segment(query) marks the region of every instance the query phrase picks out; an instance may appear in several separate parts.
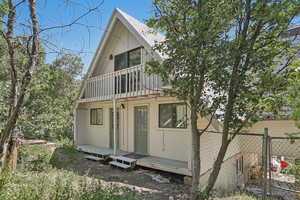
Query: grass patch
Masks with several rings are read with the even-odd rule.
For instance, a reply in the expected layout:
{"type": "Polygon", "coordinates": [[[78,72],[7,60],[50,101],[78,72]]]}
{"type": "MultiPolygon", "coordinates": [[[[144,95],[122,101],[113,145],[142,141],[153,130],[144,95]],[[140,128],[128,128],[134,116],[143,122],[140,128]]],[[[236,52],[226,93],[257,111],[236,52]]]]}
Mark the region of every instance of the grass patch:
{"type": "Polygon", "coordinates": [[[52,169],[46,173],[40,172],[27,172],[26,174],[22,173],[4,173],[0,175],[0,200],[41,200],[39,199],[47,200],[95,200],[99,199],[104,200],[137,200],[136,193],[126,188],[115,187],[111,186],[104,186],[97,180],[89,178],[85,176],[80,176],[68,171],[52,169]]]}
{"type": "Polygon", "coordinates": [[[18,170],[25,171],[46,171],[52,168],[50,164],[50,160],[52,156],[52,152],[48,147],[41,145],[23,145],[19,148],[18,153],[18,170]]]}
{"type": "MultiPolygon", "coordinates": [[[[128,188],[105,184],[98,179],[94,179],[87,176],[88,175],[81,176],[73,172],[55,168],[50,163],[53,151],[51,149],[42,145],[23,145],[18,152],[18,169],[14,172],[6,172],[0,174],[0,199],[3,200],[66,200],[122,200],[137,200],[138,198],[136,193],[128,188]]],[[[77,151],[73,145],[69,143],[66,143],[61,146],[66,154],[71,157],[76,155],[77,151]]]]}
{"type": "Polygon", "coordinates": [[[65,154],[71,158],[74,158],[77,154],[78,152],[75,145],[74,145],[73,141],[72,141],[69,139],[65,139],[63,140],[62,140],[59,142],[60,146],[63,150],[65,154]]]}

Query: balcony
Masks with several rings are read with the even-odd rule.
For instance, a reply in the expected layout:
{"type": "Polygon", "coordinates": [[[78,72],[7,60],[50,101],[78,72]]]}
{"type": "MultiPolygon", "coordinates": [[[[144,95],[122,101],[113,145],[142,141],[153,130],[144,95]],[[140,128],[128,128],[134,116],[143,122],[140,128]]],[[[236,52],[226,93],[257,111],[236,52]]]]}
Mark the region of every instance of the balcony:
{"type": "Polygon", "coordinates": [[[136,66],[117,71],[93,77],[87,80],[86,86],[83,97],[80,100],[80,102],[96,101],[101,100],[110,100],[114,98],[117,99],[132,97],[140,96],[158,93],[161,89],[163,84],[159,76],[155,75],[150,75],[145,72],[145,65],[138,65],[136,66]]]}

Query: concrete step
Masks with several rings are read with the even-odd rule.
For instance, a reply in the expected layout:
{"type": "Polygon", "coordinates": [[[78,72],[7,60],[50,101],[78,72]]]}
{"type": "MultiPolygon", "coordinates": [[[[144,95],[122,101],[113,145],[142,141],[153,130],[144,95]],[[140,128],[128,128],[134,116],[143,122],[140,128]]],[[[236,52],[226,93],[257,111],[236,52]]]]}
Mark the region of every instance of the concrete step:
{"type": "Polygon", "coordinates": [[[86,155],[84,158],[91,160],[98,161],[104,161],[104,158],[101,158],[96,156],[90,155],[86,155]]]}
{"type": "Polygon", "coordinates": [[[109,164],[115,166],[125,169],[131,168],[131,166],[126,164],[115,161],[111,161],[110,163],[109,161],[109,164]]]}

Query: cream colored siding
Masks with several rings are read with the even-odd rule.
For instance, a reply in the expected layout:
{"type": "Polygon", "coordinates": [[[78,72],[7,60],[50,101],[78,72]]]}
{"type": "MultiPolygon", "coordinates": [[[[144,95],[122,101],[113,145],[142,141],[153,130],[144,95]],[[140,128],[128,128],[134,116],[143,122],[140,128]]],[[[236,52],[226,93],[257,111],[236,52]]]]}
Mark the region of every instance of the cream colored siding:
{"type": "MultiPolygon", "coordinates": [[[[214,188],[219,190],[223,190],[227,192],[236,189],[237,186],[244,186],[244,180],[245,172],[244,175],[237,175],[236,170],[236,162],[241,156],[241,154],[238,154],[223,162],[220,172],[215,185],[214,188]]],[[[211,170],[206,173],[200,176],[200,186],[204,186],[207,184],[208,180],[211,170]]]]}
{"type": "MultiPolygon", "coordinates": [[[[120,107],[121,103],[125,105],[125,109],[120,109],[120,126],[119,145],[121,150],[130,152],[134,152],[134,106],[148,105],[149,122],[148,143],[148,152],[150,155],[183,161],[190,161],[191,140],[189,127],[186,129],[176,129],[158,128],[158,105],[161,103],[169,103],[176,102],[174,98],[164,97],[159,97],[157,98],[140,99],[127,101],[123,100],[117,102],[117,107],[120,107]]],[[[104,114],[104,126],[90,126],[88,120],[89,116],[88,114],[78,123],[85,124],[86,129],[80,129],[78,133],[80,135],[84,135],[82,140],[90,144],[101,147],[109,147],[109,110],[112,106],[111,102],[104,103],[98,102],[86,103],[79,104],[81,108],[89,109],[98,107],[103,108],[104,114]]]]}
{"type": "MultiPolygon", "coordinates": [[[[118,100],[117,105],[120,111],[120,131],[119,135],[120,149],[129,152],[134,152],[134,107],[137,106],[147,105],[149,114],[148,151],[149,155],[164,158],[178,160],[188,162],[189,169],[191,169],[191,135],[190,124],[189,120],[187,129],[176,129],[160,128],[158,127],[159,123],[159,104],[168,103],[180,103],[175,98],[167,97],[149,97],[147,98],[141,98],[118,100]],[[125,109],[121,109],[121,104],[124,104],[125,109]]],[[[79,129],[84,132],[79,132],[82,141],[86,141],[90,144],[100,147],[109,147],[109,110],[112,106],[112,102],[107,101],[105,102],[83,103],[79,104],[81,109],[87,109],[99,107],[104,109],[104,123],[103,127],[94,127],[87,125],[85,129],[79,129]]],[[[241,156],[240,141],[237,136],[231,143],[226,154],[220,175],[217,181],[216,187],[227,189],[232,189],[236,183],[243,184],[243,177],[238,176],[236,173],[236,159],[241,156]]],[[[204,133],[201,137],[201,147],[200,151],[201,155],[201,182],[207,181],[208,176],[211,171],[214,162],[216,158],[221,145],[221,141],[222,135],[215,133],[204,133]]],[[[207,119],[202,118],[198,122],[198,126],[200,129],[208,123],[207,119]]],[[[83,121],[86,123],[90,121],[81,118],[81,125],[83,121]]],[[[212,125],[208,130],[216,130],[212,125]]],[[[87,114],[85,117],[90,118],[87,114]]],[[[188,117],[189,115],[189,108],[188,110],[188,117]]]]}
{"type": "MultiPolygon", "coordinates": [[[[213,164],[217,157],[217,155],[221,146],[222,138],[222,134],[218,133],[212,133],[206,132],[201,136],[200,141],[200,152],[202,161],[201,164],[202,164],[201,169],[201,173],[204,173],[211,169],[213,164]]],[[[240,151],[239,141],[236,137],[231,143],[229,146],[225,157],[224,160],[226,160],[235,155],[239,153],[240,151]]],[[[201,130],[202,129],[208,124],[208,120],[203,118],[202,119],[198,121],[198,126],[201,130]]],[[[215,127],[211,126],[208,130],[210,130],[215,131],[218,126],[219,126],[216,121],[215,123],[215,127]]]]}
{"type": "Polygon", "coordinates": [[[112,30],[112,32],[109,38],[98,62],[97,63],[92,76],[96,76],[102,74],[108,73],[114,71],[114,59],[109,59],[110,55],[114,56],[121,53],[128,51],[141,46],[137,40],[122,23],[118,20],[116,20],[116,24],[112,30]]]}
{"type": "MultiPolygon", "coordinates": [[[[149,123],[148,138],[148,154],[157,157],[183,161],[188,163],[188,168],[191,169],[191,155],[192,143],[190,119],[187,124],[187,128],[159,128],[159,104],[168,103],[183,103],[175,98],[164,96],[157,95],[122,99],[116,100],[120,115],[119,130],[119,148],[124,151],[131,152],[135,152],[134,145],[135,134],[134,131],[134,106],[148,106],[149,123]]],[[[96,59],[92,64],[93,72],[89,73],[92,77],[108,73],[114,71],[114,60],[109,57],[114,56],[133,49],[145,46],[142,50],[142,65],[154,58],[162,59],[152,54],[150,46],[154,46],[154,41],[157,37],[150,37],[150,34],[139,31],[149,29],[145,26],[118,10],[113,14],[119,17],[113,17],[110,23],[107,36],[103,44],[97,54],[96,59]],[[127,27],[127,23],[133,25],[133,30],[127,27]],[[137,31],[137,34],[131,34],[137,31]],[[144,40],[148,41],[149,45],[144,40]],[[148,49],[148,53],[145,49],[148,49]]],[[[76,120],[75,137],[78,145],[86,144],[98,147],[104,147],[108,148],[110,143],[110,108],[112,108],[112,100],[107,101],[101,101],[85,103],[79,103],[77,109],[76,120]],[[103,125],[90,125],[90,108],[103,108],[103,125]]],[[[214,133],[205,133],[201,136],[200,143],[201,147],[200,151],[201,155],[201,173],[202,175],[201,182],[206,180],[216,158],[221,145],[221,141],[222,135],[214,133]]],[[[237,137],[230,145],[228,150],[217,182],[217,186],[221,185],[230,186],[236,183],[238,179],[235,172],[236,159],[239,158],[241,149],[239,144],[240,140],[237,137]]],[[[206,127],[208,120],[204,118],[200,118],[197,124],[199,129],[206,127]]],[[[214,120],[208,130],[220,130],[221,126],[219,122],[214,120]]],[[[145,87],[154,82],[152,78],[146,80],[145,87]]],[[[187,115],[189,119],[190,112],[187,108],[187,115]]]]}
{"type": "MultiPolygon", "coordinates": [[[[289,120],[267,120],[265,121],[261,121],[253,125],[252,127],[248,129],[249,132],[263,134],[264,128],[268,128],[268,134],[273,137],[287,137],[286,133],[292,133],[299,132],[299,129],[295,126],[295,121],[289,120]]],[[[284,140],[272,139],[272,154],[274,155],[291,156],[300,155],[300,143],[299,141],[293,144],[291,144],[289,140],[284,140]],[[288,146],[290,148],[285,148],[288,146]]],[[[240,141],[240,145],[242,152],[251,153],[255,153],[261,155],[262,153],[262,148],[263,138],[259,136],[239,136],[240,141]]],[[[257,158],[261,163],[261,157],[257,158]]]]}
{"type": "Polygon", "coordinates": [[[258,122],[255,124],[250,128],[249,127],[249,132],[256,133],[262,133],[264,132],[264,128],[268,128],[269,130],[269,135],[274,137],[275,136],[286,136],[286,133],[300,132],[299,131],[295,124],[296,122],[292,120],[264,120],[266,121],[262,121],[258,122]]]}
{"type": "MultiPolygon", "coordinates": [[[[191,137],[190,124],[189,120],[187,129],[159,128],[159,104],[168,103],[175,103],[179,102],[175,98],[167,97],[155,97],[151,98],[138,98],[130,100],[118,100],[117,107],[124,103],[125,109],[120,109],[120,119],[119,146],[122,151],[134,152],[134,106],[148,105],[149,122],[148,143],[148,151],[149,155],[188,162],[191,168],[191,137]]],[[[84,134],[85,136],[83,140],[93,145],[101,147],[108,147],[109,141],[109,110],[112,106],[111,102],[96,102],[92,103],[84,103],[80,104],[80,107],[87,109],[99,107],[104,109],[104,126],[92,126],[88,124],[83,132],[79,132],[80,135],[84,134]]],[[[221,134],[213,133],[204,133],[201,137],[201,148],[202,168],[201,173],[204,173],[211,169],[216,158],[221,144],[221,134]]],[[[230,145],[225,158],[226,160],[240,152],[237,138],[230,145]]],[[[208,120],[204,119],[199,120],[198,125],[200,129],[208,123],[208,120]]],[[[212,126],[207,130],[215,130],[212,126]]],[[[85,119],[81,124],[84,122],[88,123],[89,121],[85,119]]],[[[85,118],[89,118],[88,113],[85,118]]],[[[189,109],[188,111],[188,117],[189,115],[189,109]]]]}
{"type": "MultiPolygon", "coordinates": [[[[244,182],[243,175],[238,176],[236,173],[236,160],[241,157],[240,142],[238,137],[233,140],[229,146],[222,165],[219,176],[216,183],[215,188],[218,188],[226,190],[231,190],[235,188],[237,184],[242,186],[244,182]]],[[[211,173],[214,161],[216,160],[219,150],[221,146],[222,138],[222,134],[218,133],[212,133],[206,132],[201,136],[200,141],[201,166],[201,174],[200,183],[203,185],[207,183],[210,172],[211,173]]],[[[208,120],[203,118],[198,121],[198,126],[201,130],[208,124],[208,120]]],[[[213,125],[207,130],[219,131],[220,127],[219,122],[215,121],[213,125]]]]}
{"type": "Polygon", "coordinates": [[[80,126],[84,127],[84,131],[83,129],[79,129],[78,132],[79,137],[81,138],[78,142],[79,145],[85,144],[89,144],[93,145],[97,147],[109,147],[109,122],[108,124],[109,116],[109,108],[107,105],[103,104],[104,105],[95,104],[91,105],[87,104],[86,106],[79,106],[82,107],[81,109],[78,110],[82,110],[83,107],[85,110],[80,118],[81,120],[79,124],[80,124],[80,126]],[[103,110],[103,125],[90,125],[90,109],[92,108],[102,108],[103,110]]]}
{"type": "Polygon", "coordinates": [[[245,153],[257,153],[261,155],[262,151],[263,137],[261,136],[246,136],[240,135],[242,136],[237,136],[238,140],[239,138],[240,147],[241,151],[245,153]]]}
{"type": "MultiPolygon", "coordinates": [[[[205,134],[201,136],[200,143],[200,152],[202,161],[201,164],[202,164],[201,173],[205,173],[207,171],[212,168],[213,164],[217,157],[219,150],[221,146],[221,140],[222,136],[221,134],[209,133],[203,133],[205,134]]],[[[239,153],[240,153],[239,140],[238,142],[237,138],[233,140],[229,146],[225,157],[224,160],[226,160],[239,153]]]]}

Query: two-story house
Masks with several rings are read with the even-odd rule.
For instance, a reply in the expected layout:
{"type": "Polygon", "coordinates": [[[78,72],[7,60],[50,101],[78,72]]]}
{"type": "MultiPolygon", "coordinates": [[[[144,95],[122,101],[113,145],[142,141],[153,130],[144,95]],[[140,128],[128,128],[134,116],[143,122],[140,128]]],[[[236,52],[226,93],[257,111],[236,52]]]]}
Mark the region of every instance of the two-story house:
{"type": "MultiPolygon", "coordinates": [[[[152,50],[156,42],[164,41],[164,36],[148,27],[119,9],[115,9],[110,19],[87,73],[87,77],[82,85],[75,110],[74,135],[75,142],[79,150],[101,157],[109,157],[114,160],[109,164],[126,168],[133,164],[184,175],[191,176],[192,154],[192,142],[190,121],[188,116],[190,111],[185,103],[163,93],[163,83],[157,75],[150,75],[145,72],[145,66],[148,60],[155,59],[159,61],[165,59],[157,52],[152,50]]],[[[241,160],[243,156],[239,140],[234,140],[228,150],[217,182],[216,187],[228,188],[243,184],[244,176],[243,171],[240,167],[241,160]]],[[[206,181],[221,144],[221,135],[205,133],[201,138],[201,183],[206,181]]],[[[221,124],[214,120],[209,130],[218,131],[221,124]]],[[[200,129],[207,124],[207,119],[201,118],[198,123],[200,129]]],[[[262,132],[263,128],[259,125],[253,129],[262,132]]]]}

